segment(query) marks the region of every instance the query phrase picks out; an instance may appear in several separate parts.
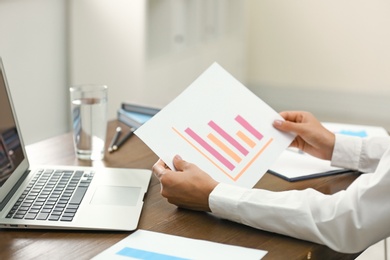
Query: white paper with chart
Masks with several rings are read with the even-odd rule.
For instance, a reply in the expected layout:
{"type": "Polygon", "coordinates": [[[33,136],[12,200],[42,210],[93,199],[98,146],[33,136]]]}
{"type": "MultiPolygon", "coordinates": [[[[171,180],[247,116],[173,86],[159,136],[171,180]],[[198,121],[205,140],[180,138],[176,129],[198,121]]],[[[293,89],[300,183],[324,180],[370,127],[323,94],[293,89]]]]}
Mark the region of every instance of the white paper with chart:
{"type": "Polygon", "coordinates": [[[152,118],[140,127],[135,133],[139,137],[173,170],[172,159],[177,153],[185,160],[196,164],[218,181],[246,187],[253,187],[278,157],[292,141],[293,135],[280,132],[271,125],[275,119],[283,120],[281,116],[220,66],[215,62],[186,89],[176,98],[152,118]]]}

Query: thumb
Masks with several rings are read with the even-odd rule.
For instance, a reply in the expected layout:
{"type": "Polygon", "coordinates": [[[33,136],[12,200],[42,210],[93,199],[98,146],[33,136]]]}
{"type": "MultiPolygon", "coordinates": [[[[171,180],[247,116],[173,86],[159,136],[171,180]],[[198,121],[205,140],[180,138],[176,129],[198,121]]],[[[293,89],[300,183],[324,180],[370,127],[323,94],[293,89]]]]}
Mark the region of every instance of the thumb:
{"type": "Polygon", "coordinates": [[[284,132],[288,132],[299,133],[300,131],[300,124],[298,123],[293,122],[289,121],[279,120],[275,120],[273,123],[273,125],[275,128],[284,132]]]}
{"type": "Polygon", "coordinates": [[[176,155],[173,159],[173,163],[176,169],[176,170],[181,171],[183,171],[186,167],[188,164],[188,162],[187,162],[180,157],[182,156],[176,155]]]}

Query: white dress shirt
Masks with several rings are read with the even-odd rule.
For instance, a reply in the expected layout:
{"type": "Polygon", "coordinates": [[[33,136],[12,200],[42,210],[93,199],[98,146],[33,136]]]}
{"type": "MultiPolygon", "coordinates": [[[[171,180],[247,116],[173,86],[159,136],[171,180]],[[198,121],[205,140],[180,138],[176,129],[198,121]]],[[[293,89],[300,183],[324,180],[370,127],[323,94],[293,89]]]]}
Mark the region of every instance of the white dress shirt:
{"type": "Polygon", "coordinates": [[[313,189],[273,192],[260,189],[248,189],[221,183],[214,189],[209,198],[209,205],[212,213],[222,218],[245,224],[260,229],[278,233],[326,245],[336,251],[347,253],[359,252],[379,241],[390,236],[390,138],[383,137],[366,139],[341,135],[336,135],[336,141],[331,162],[333,166],[342,167],[367,172],[357,178],[347,189],[331,195],[326,195],[313,189]]]}

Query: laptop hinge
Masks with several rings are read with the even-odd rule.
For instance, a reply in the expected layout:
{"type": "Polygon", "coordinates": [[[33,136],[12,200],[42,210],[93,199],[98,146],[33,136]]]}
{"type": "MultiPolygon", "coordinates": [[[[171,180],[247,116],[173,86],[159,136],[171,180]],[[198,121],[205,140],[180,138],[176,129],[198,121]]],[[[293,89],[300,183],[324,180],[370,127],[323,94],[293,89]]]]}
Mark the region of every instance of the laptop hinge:
{"type": "Polygon", "coordinates": [[[20,186],[22,183],[26,178],[30,172],[30,170],[28,170],[24,172],[17,182],[4,199],[0,204],[0,211],[4,210],[3,209],[7,204],[17,190],[20,186]]]}

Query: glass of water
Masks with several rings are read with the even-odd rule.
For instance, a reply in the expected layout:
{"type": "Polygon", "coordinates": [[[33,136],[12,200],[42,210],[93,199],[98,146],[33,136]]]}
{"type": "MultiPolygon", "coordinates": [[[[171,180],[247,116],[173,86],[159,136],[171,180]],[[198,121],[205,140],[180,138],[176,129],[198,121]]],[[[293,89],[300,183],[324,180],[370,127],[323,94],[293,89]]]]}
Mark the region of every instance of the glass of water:
{"type": "Polygon", "coordinates": [[[71,114],[74,145],[77,158],[84,160],[100,160],[104,158],[105,145],[107,126],[107,95],[108,89],[106,85],[96,85],[90,84],[88,85],[75,85],[70,87],[71,114]]]}

